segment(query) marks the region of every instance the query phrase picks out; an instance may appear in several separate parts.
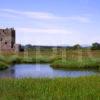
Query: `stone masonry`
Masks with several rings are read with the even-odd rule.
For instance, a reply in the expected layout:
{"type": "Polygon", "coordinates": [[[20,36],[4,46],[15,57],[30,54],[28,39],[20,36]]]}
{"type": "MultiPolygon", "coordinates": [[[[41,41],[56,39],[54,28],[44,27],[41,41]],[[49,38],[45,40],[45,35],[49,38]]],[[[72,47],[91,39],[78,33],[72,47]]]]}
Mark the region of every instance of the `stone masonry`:
{"type": "Polygon", "coordinates": [[[19,49],[20,49],[18,44],[16,44],[16,39],[15,41],[16,37],[16,34],[14,33],[16,33],[14,29],[15,28],[8,28],[10,29],[7,28],[5,29],[0,29],[0,51],[9,51],[7,52],[12,51],[19,51],[19,49]]]}

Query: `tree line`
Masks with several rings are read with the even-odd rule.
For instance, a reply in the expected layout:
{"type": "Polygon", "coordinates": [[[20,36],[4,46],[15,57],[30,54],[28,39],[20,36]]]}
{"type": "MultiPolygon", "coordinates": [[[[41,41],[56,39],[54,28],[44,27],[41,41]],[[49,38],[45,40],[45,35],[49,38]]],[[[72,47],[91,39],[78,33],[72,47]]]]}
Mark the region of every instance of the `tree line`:
{"type": "Polygon", "coordinates": [[[39,46],[35,45],[35,46],[30,44],[23,46],[24,49],[29,50],[35,50],[39,48],[42,50],[43,49],[49,49],[49,50],[53,48],[59,48],[57,49],[61,48],[65,48],[69,50],[72,49],[72,50],[83,49],[87,49],[96,50],[100,50],[100,43],[94,42],[96,43],[94,43],[90,46],[81,46],[80,44],[76,44],[72,46],[39,46]]]}

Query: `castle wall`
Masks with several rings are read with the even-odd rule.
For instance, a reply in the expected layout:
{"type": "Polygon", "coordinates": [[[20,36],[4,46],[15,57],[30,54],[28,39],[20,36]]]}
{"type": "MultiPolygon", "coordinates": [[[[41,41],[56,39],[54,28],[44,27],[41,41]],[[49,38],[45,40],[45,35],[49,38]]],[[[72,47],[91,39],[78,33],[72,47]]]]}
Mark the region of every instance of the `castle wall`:
{"type": "Polygon", "coordinates": [[[0,29],[0,50],[3,51],[14,51],[15,49],[15,37],[16,39],[15,34],[15,30],[12,28],[8,29],[8,28],[4,29],[0,29]]]}

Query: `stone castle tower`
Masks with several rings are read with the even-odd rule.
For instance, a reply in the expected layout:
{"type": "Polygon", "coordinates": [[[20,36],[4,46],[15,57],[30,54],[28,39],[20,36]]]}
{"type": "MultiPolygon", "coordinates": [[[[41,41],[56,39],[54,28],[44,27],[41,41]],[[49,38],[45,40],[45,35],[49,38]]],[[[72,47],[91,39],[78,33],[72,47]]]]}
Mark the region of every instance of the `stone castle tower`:
{"type": "Polygon", "coordinates": [[[17,51],[15,50],[19,51],[19,46],[20,45],[16,44],[15,38],[16,39],[15,31],[14,28],[8,28],[10,29],[7,28],[5,29],[0,29],[0,50],[3,51],[17,51]]]}

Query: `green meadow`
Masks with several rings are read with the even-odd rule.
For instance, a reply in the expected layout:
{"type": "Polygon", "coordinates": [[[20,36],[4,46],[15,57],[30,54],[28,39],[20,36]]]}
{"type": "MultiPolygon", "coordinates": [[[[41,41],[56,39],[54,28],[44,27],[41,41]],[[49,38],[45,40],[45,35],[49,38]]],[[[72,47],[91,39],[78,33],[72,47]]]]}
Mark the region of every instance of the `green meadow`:
{"type": "Polygon", "coordinates": [[[95,69],[99,70],[100,68],[100,51],[98,50],[92,50],[94,51],[88,50],[70,50],[58,49],[57,51],[45,50],[35,51],[31,51],[30,53],[30,51],[19,53],[15,54],[17,53],[2,53],[2,55],[0,57],[0,70],[8,68],[10,65],[15,64],[30,63],[28,64],[41,63],[48,63],[52,66],[50,67],[57,68],[74,69],[95,69]]]}
{"type": "MultiPolygon", "coordinates": [[[[100,77],[99,75],[97,76],[92,76],[73,78],[51,78],[53,79],[47,78],[25,78],[21,79],[5,78],[1,78],[0,81],[0,100],[100,100],[100,77]]],[[[5,69],[10,67],[13,64],[32,63],[30,64],[41,63],[47,63],[51,64],[51,67],[56,68],[60,68],[73,70],[88,69],[95,69],[99,71],[100,69],[100,51],[98,50],[91,51],[89,50],[83,50],[79,51],[75,50],[60,50],[60,49],[56,52],[50,50],[36,51],[29,52],[15,53],[8,52],[6,53],[2,53],[0,56],[0,69],[1,71],[5,69]]]]}
{"type": "Polygon", "coordinates": [[[70,78],[60,78],[50,79],[46,78],[42,79],[34,79],[30,78],[26,79],[0,79],[0,100],[100,100],[100,76],[90,76],[88,77],[70,78]]]}

